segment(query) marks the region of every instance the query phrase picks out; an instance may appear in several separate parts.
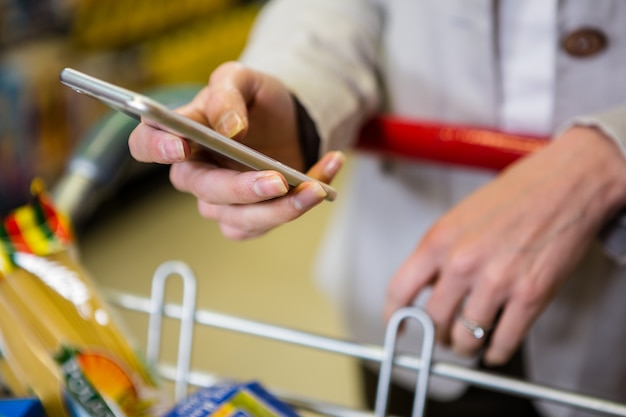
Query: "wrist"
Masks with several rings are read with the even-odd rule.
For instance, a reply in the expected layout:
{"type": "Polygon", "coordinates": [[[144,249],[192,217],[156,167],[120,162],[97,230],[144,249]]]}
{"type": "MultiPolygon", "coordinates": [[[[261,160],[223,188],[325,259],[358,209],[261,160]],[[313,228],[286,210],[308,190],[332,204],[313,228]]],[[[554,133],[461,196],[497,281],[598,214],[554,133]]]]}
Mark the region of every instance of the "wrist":
{"type": "Polygon", "coordinates": [[[572,172],[580,176],[579,180],[590,184],[596,188],[595,196],[599,199],[595,202],[605,213],[606,221],[626,206],[626,159],[614,141],[600,130],[594,127],[580,126],[575,126],[562,133],[554,142],[554,150],[558,152],[567,152],[574,156],[569,162],[577,166],[572,172]]]}
{"type": "Polygon", "coordinates": [[[614,178],[607,197],[609,208],[598,234],[598,239],[606,255],[611,259],[619,264],[626,264],[626,198],[623,194],[626,194],[626,163],[623,153],[615,140],[598,128],[577,126],[571,129],[577,129],[563,136],[568,140],[585,139],[595,143],[599,152],[607,151],[606,162],[606,168],[598,171],[608,174],[614,178]]]}

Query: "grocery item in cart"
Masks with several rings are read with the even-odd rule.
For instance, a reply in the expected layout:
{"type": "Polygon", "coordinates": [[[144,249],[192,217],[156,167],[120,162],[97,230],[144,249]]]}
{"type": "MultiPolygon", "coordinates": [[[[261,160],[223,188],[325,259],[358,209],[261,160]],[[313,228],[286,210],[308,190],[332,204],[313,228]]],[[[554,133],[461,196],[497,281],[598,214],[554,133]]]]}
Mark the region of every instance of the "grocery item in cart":
{"type": "Polygon", "coordinates": [[[18,208],[2,219],[0,226],[0,338],[3,357],[0,368],[0,373],[4,382],[15,395],[34,394],[41,400],[49,416],[159,416],[171,406],[152,371],[133,348],[87,273],[73,252],[71,226],[62,213],[57,211],[41,183],[36,180],[33,184],[33,199],[29,205],[18,208]]]}
{"type": "Polygon", "coordinates": [[[27,398],[23,398],[3,399],[0,403],[0,414],[4,417],[43,417],[45,414],[41,402],[36,398],[31,397],[27,398]]]}
{"type": "Polygon", "coordinates": [[[298,417],[297,413],[266,390],[259,382],[255,381],[240,383],[225,381],[208,387],[200,388],[177,404],[165,417],[288,417],[298,417]]]}

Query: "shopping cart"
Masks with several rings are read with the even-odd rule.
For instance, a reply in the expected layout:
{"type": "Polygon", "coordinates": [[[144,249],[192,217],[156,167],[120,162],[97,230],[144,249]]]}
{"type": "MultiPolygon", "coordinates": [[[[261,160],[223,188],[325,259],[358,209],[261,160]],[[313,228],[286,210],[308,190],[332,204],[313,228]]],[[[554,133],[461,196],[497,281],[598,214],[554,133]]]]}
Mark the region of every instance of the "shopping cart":
{"type": "Polygon", "coordinates": [[[413,417],[423,416],[429,378],[433,375],[457,380],[476,386],[530,399],[542,400],[610,415],[626,416],[626,405],[569,391],[553,388],[443,362],[433,362],[434,326],[428,315],[418,308],[407,308],[399,310],[389,322],[382,346],[364,345],[349,341],[256,321],[196,307],[196,279],[192,270],[187,264],[179,261],[167,261],[158,267],[153,278],[150,298],[112,290],[105,290],[110,303],[118,308],[149,315],[146,357],[149,362],[155,364],[161,377],[174,383],[175,397],[178,401],[187,395],[189,387],[207,387],[219,382],[222,378],[209,372],[192,368],[190,359],[195,326],[207,326],[324,351],[357,359],[381,363],[375,410],[371,412],[337,405],[283,391],[272,391],[276,396],[297,409],[332,417],[381,417],[386,415],[388,395],[392,369],[396,367],[413,370],[417,372],[416,391],[413,410],[413,417]],[[424,336],[419,355],[396,354],[395,344],[399,326],[406,320],[416,320],[422,328],[424,336]],[[176,364],[160,362],[161,330],[164,317],[180,321],[180,333],[177,359],[176,364]],[[166,303],[164,295],[167,280],[176,276],[182,278],[183,290],[182,300],[180,304],[166,303]]]}
{"type": "MultiPolygon", "coordinates": [[[[361,360],[380,363],[381,369],[374,412],[354,409],[282,391],[272,391],[280,398],[297,409],[334,417],[348,417],[385,416],[392,369],[398,367],[415,371],[417,376],[413,416],[418,417],[423,415],[429,379],[432,375],[464,382],[471,385],[531,399],[542,400],[610,415],[626,416],[626,405],[577,393],[534,384],[447,363],[432,361],[434,330],[432,321],[422,310],[415,308],[402,309],[391,318],[382,346],[372,346],[233,316],[196,307],[196,282],[193,272],[186,264],[176,261],[167,261],[158,268],[153,278],[151,298],[111,290],[105,291],[109,301],[119,308],[149,315],[147,354],[147,360],[154,364],[163,379],[174,382],[176,400],[182,399],[191,387],[211,386],[223,378],[191,367],[191,351],[194,332],[197,326],[208,326],[342,355],[361,360]],[[419,355],[396,354],[395,344],[399,325],[406,320],[416,320],[422,328],[424,336],[419,355]],[[160,354],[162,325],[164,317],[181,321],[177,364],[160,362],[160,354]],[[179,304],[165,303],[165,284],[170,276],[180,276],[183,281],[183,301],[179,304]]],[[[119,170],[119,166],[129,162],[125,140],[136,123],[122,114],[112,114],[89,135],[83,146],[70,162],[68,171],[53,193],[60,208],[67,212],[75,223],[80,223],[100,197],[92,194],[101,192],[119,170]]],[[[430,149],[409,149],[412,158],[424,152],[427,158],[436,159],[440,156],[449,155],[442,147],[462,147],[466,159],[473,149],[484,151],[485,140],[477,141],[475,135],[486,134],[488,138],[494,139],[493,133],[476,131],[467,136],[435,126],[423,126],[419,128],[434,132],[430,149]]],[[[501,142],[488,144],[498,165],[487,167],[498,169],[540,145],[535,143],[529,144],[524,138],[510,142],[505,136],[501,142]]],[[[363,150],[396,154],[407,151],[402,142],[374,143],[371,136],[362,143],[363,150]]],[[[196,91],[192,88],[187,90],[157,92],[154,97],[166,99],[173,106],[187,101],[196,91]]],[[[373,126],[378,136],[396,128],[412,130],[410,126],[379,118],[373,126]]],[[[480,165],[485,162],[479,159],[470,160],[470,165],[480,165]]],[[[464,161],[442,161],[452,163],[464,161]]]]}

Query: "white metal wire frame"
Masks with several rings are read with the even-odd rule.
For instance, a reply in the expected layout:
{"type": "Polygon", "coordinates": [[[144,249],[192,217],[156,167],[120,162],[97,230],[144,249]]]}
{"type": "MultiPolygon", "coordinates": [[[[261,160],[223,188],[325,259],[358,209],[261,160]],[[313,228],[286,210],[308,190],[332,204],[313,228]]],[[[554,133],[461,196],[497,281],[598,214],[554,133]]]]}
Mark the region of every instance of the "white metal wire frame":
{"type": "Polygon", "coordinates": [[[402,309],[394,315],[388,326],[383,346],[364,345],[351,342],[202,309],[196,309],[196,280],[192,270],[183,262],[169,261],[162,264],[154,273],[151,298],[110,290],[106,292],[109,301],[118,308],[149,314],[147,360],[155,364],[162,377],[175,383],[175,397],[178,401],[186,395],[189,386],[210,386],[220,379],[209,373],[192,369],[190,362],[194,325],[208,326],[348,356],[362,360],[380,362],[381,368],[374,412],[362,411],[288,393],[272,391],[278,398],[298,409],[305,410],[332,417],[382,417],[386,415],[388,393],[393,366],[417,371],[417,387],[412,417],[419,417],[423,415],[429,377],[435,375],[465,382],[475,386],[533,399],[538,399],[610,415],[626,416],[626,405],[569,391],[562,390],[466,368],[453,364],[431,361],[434,338],[434,328],[431,320],[422,310],[415,308],[402,309]],[[396,354],[395,349],[398,328],[404,320],[415,320],[420,323],[424,334],[420,355],[414,356],[396,354]],[[177,365],[159,363],[162,320],[163,316],[181,321],[177,365]],[[183,281],[183,299],[181,304],[164,303],[165,284],[170,276],[179,276],[183,281]]]}

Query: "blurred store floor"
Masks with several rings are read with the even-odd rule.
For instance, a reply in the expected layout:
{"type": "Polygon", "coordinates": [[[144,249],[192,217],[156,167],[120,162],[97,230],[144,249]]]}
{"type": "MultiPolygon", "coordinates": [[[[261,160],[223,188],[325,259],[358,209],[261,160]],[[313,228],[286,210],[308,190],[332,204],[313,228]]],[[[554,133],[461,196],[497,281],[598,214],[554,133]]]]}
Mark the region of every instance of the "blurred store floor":
{"type": "MultiPolygon", "coordinates": [[[[164,261],[175,260],[184,261],[193,269],[198,279],[197,307],[331,336],[342,337],[343,333],[336,312],[316,286],[311,274],[313,258],[333,203],[325,202],[312,213],[261,238],[243,242],[231,242],[222,237],[214,223],[200,218],[197,213],[194,199],[173,189],[168,182],[166,171],[159,171],[147,179],[126,187],[112,201],[105,203],[88,226],[81,232],[79,243],[83,263],[101,286],[145,296],[150,295],[150,280],[156,268],[164,261]]],[[[342,356],[221,330],[196,327],[192,361],[195,368],[227,377],[245,380],[256,379],[270,387],[348,406],[358,406],[354,362],[342,356]]],[[[143,314],[121,311],[121,317],[129,332],[141,348],[145,348],[147,319],[143,314]]],[[[177,328],[175,323],[167,321],[161,357],[174,364],[177,348],[177,328]]],[[[179,302],[181,293],[178,279],[172,279],[168,288],[168,302],[179,302]]],[[[336,185],[341,188],[341,180],[336,185]]]]}

